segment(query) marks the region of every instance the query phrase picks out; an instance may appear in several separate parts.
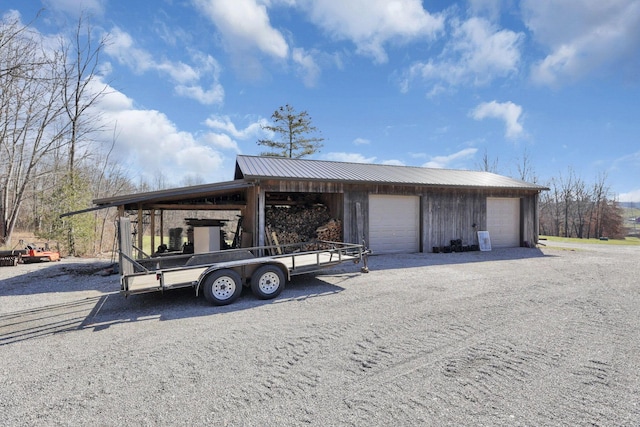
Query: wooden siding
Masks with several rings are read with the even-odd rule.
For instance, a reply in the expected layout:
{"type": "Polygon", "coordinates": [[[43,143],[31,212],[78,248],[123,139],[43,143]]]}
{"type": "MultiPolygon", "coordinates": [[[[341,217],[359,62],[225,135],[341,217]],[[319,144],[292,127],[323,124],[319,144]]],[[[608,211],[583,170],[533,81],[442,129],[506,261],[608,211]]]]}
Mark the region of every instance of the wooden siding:
{"type": "Polygon", "coordinates": [[[521,211],[520,215],[521,219],[521,245],[527,245],[532,246],[538,243],[539,233],[538,201],[539,197],[537,193],[524,196],[521,199],[521,211]]]}
{"type": "Polygon", "coordinates": [[[450,245],[450,241],[454,239],[461,239],[464,245],[477,244],[476,231],[484,229],[486,222],[486,196],[467,192],[444,192],[433,194],[423,195],[423,227],[422,246],[424,252],[431,252],[433,247],[437,247],[450,245]]]}
{"type": "Polygon", "coordinates": [[[258,210],[252,219],[247,221],[252,216],[248,213],[244,224],[260,236],[254,239],[255,243],[262,244],[264,225],[264,214],[258,211],[264,208],[264,194],[274,192],[324,193],[323,199],[328,205],[333,216],[343,221],[343,229],[344,241],[350,243],[362,243],[363,238],[369,241],[368,199],[370,194],[416,195],[421,197],[421,251],[431,252],[433,247],[449,245],[452,239],[462,239],[463,244],[477,244],[476,231],[487,229],[486,202],[487,197],[511,197],[520,199],[521,212],[520,243],[536,244],[538,240],[538,192],[534,190],[437,188],[425,186],[350,184],[330,182],[284,180],[262,180],[255,188],[247,190],[247,211],[253,209],[251,205],[258,210]]]}

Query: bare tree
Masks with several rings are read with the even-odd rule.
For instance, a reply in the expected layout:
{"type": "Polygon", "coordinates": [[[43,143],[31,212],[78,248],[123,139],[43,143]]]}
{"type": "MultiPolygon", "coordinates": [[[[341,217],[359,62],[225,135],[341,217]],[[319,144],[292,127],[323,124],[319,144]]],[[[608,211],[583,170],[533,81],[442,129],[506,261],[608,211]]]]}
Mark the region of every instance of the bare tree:
{"type": "Polygon", "coordinates": [[[543,193],[543,199],[541,217],[541,224],[545,224],[550,221],[550,225],[545,226],[545,232],[551,235],[559,236],[560,234],[562,219],[562,201],[560,185],[558,179],[552,178],[549,184],[550,191],[543,193]]]}
{"type": "MultiPolygon", "coordinates": [[[[81,143],[90,143],[89,134],[97,129],[98,120],[91,108],[105,92],[107,85],[97,85],[97,72],[100,55],[105,42],[103,37],[95,44],[90,26],[80,18],[72,40],[60,39],[59,46],[53,48],[36,32],[21,23],[19,17],[7,16],[0,24],[0,156],[0,245],[10,245],[11,236],[17,224],[28,225],[36,235],[54,237],[64,229],[59,218],[60,213],[83,208],[90,204],[95,184],[95,166],[90,163],[80,164],[89,153],[100,153],[100,147],[82,147],[81,143]]],[[[67,219],[67,233],[71,253],[75,252],[75,235],[81,236],[93,228],[85,218],[81,220],[67,219]],[[75,234],[74,227],[82,222],[84,227],[75,234]]]]}
{"type": "Polygon", "coordinates": [[[583,238],[587,224],[587,215],[591,204],[590,195],[584,180],[574,175],[573,180],[573,199],[574,197],[571,219],[573,231],[578,238],[583,238]]]}
{"type": "MultiPolygon", "coordinates": [[[[100,83],[95,85],[97,78],[97,69],[99,65],[100,55],[107,41],[102,37],[95,44],[90,23],[86,22],[81,13],[72,39],[68,41],[62,37],[60,41],[60,48],[62,65],[62,100],[68,121],[69,132],[68,137],[67,173],[62,185],[67,197],[64,209],[69,211],[81,208],[86,197],[80,189],[81,187],[90,192],[90,186],[82,186],[79,175],[76,170],[76,163],[80,148],[79,144],[86,140],[87,136],[99,130],[96,125],[99,121],[94,114],[88,114],[88,110],[107,92],[107,85],[100,83]]],[[[73,217],[66,220],[68,250],[70,254],[76,255],[74,228],[78,221],[73,217]]],[[[83,155],[89,154],[86,150],[83,155]]]]}
{"type": "Polygon", "coordinates": [[[609,188],[606,182],[607,174],[600,174],[593,186],[591,197],[593,201],[593,207],[591,215],[590,227],[593,231],[594,237],[602,237],[604,230],[604,219],[605,217],[604,212],[606,208],[609,190],[609,188]]]}
{"type": "Polygon", "coordinates": [[[521,180],[533,183],[537,183],[538,179],[535,172],[534,167],[531,161],[529,152],[525,149],[522,156],[518,161],[517,166],[518,176],[521,180]]]}
{"type": "Polygon", "coordinates": [[[570,168],[568,175],[563,177],[561,173],[559,180],[561,195],[561,199],[563,215],[563,230],[562,230],[564,237],[570,237],[569,219],[570,221],[570,210],[572,206],[573,198],[574,195],[573,190],[573,179],[574,175],[572,170],[570,168]]]}
{"type": "Polygon", "coordinates": [[[79,143],[89,134],[99,130],[96,125],[96,115],[88,115],[87,110],[95,104],[107,91],[107,85],[100,83],[94,86],[97,78],[97,69],[99,65],[100,57],[106,43],[106,37],[101,37],[95,44],[91,24],[85,23],[82,13],[78,20],[73,39],[69,42],[63,38],[60,42],[61,59],[64,63],[62,79],[62,98],[69,123],[68,166],[68,172],[73,175],[79,143]]]}
{"type": "Polygon", "coordinates": [[[606,174],[601,174],[591,188],[586,183],[581,177],[577,176],[570,167],[569,172],[565,177],[561,173],[559,178],[552,178],[549,185],[550,191],[541,194],[540,213],[540,226],[543,234],[570,237],[585,238],[606,236],[616,238],[624,237],[623,217],[616,201],[611,197],[609,187],[606,181],[606,174]]]}
{"type": "Polygon", "coordinates": [[[55,54],[45,52],[37,34],[27,30],[16,21],[0,23],[0,38],[2,46],[0,53],[0,69],[6,71],[0,75],[0,152],[3,160],[0,165],[0,244],[10,244],[11,237],[30,183],[35,179],[50,174],[51,170],[40,167],[43,159],[62,143],[62,137],[66,130],[65,126],[59,120],[63,113],[56,67],[59,59],[55,54]]]}
{"type": "Polygon", "coordinates": [[[478,169],[482,171],[494,173],[498,173],[498,158],[490,159],[487,150],[485,148],[481,162],[477,165],[478,169]]]}
{"type": "Polygon", "coordinates": [[[31,38],[29,24],[23,24],[17,15],[13,16],[7,15],[0,24],[0,52],[4,52],[8,51],[18,55],[20,59],[14,57],[14,60],[4,61],[9,56],[3,56],[0,65],[0,79],[8,76],[17,77],[23,74],[26,70],[46,64],[47,60],[38,56],[32,56],[30,51],[22,51],[16,52],[14,51],[16,44],[20,44],[31,38]]]}

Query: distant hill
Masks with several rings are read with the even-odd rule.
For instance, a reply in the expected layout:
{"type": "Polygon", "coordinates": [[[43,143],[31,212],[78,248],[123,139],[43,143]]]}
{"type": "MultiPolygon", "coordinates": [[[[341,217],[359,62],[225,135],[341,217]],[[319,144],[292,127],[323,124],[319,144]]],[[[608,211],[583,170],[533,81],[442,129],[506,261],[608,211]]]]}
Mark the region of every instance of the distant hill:
{"type": "Polygon", "coordinates": [[[640,202],[620,202],[619,205],[624,208],[636,208],[640,209],[640,202]]]}

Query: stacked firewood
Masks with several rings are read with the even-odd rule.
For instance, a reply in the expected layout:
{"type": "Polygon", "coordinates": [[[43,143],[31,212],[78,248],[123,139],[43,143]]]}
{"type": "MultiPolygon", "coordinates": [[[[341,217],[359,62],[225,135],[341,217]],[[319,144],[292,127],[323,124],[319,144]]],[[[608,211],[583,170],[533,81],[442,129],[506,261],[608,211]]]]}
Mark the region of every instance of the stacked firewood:
{"type": "Polygon", "coordinates": [[[340,221],[332,219],[326,206],[318,204],[310,206],[269,207],[265,210],[266,220],[266,225],[272,239],[274,234],[278,244],[282,245],[294,243],[299,243],[319,240],[342,241],[342,227],[340,221]]]}
{"type": "Polygon", "coordinates": [[[330,248],[332,245],[323,242],[342,242],[342,228],[340,220],[332,220],[327,223],[317,228],[316,231],[317,239],[311,240],[309,244],[305,245],[303,249],[307,251],[326,249],[330,248]]]}
{"type": "Polygon", "coordinates": [[[316,229],[316,234],[318,239],[320,240],[336,242],[342,242],[342,226],[341,221],[333,219],[321,226],[316,229]]]}

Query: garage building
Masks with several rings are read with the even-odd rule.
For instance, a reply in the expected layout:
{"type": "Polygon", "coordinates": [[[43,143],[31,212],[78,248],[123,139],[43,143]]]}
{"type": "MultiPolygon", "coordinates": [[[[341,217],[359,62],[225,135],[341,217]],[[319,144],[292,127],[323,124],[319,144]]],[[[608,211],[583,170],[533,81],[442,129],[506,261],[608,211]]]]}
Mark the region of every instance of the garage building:
{"type": "Polygon", "coordinates": [[[243,217],[243,227],[248,238],[244,245],[267,245],[266,212],[271,206],[292,206],[306,204],[321,204],[326,206],[332,217],[341,222],[344,242],[360,243],[364,240],[374,253],[397,253],[430,252],[455,240],[467,245],[477,244],[477,231],[489,231],[492,247],[513,247],[534,245],[538,240],[538,201],[540,192],[548,189],[542,186],[483,171],[435,169],[416,167],[238,155],[233,181],[106,198],[93,201],[99,207],[118,206],[121,215],[137,212],[139,222],[146,215],[152,219],[166,210],[239,210],[243,217]]]}

